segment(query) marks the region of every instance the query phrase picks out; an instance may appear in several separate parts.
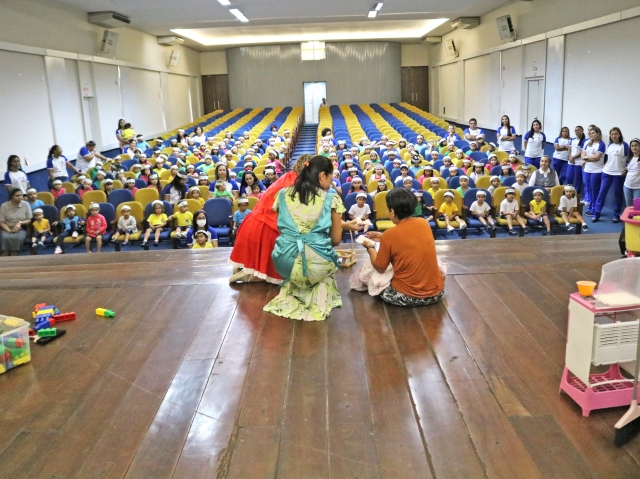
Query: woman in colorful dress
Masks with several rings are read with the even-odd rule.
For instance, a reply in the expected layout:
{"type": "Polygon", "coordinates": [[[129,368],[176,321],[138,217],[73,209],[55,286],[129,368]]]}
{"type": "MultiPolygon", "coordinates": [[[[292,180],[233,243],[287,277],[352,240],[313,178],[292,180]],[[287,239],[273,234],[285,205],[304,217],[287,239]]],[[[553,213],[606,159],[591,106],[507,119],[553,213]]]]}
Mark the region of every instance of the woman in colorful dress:
{"type": "Polygon", "coordinates": [[[320,321],[326,319],[334,307],[340,307],[342,303],[335,277],[337,266],[337,256],[333,246],[340,244],[343,229],[359,229],[354,223],[342,223],[341,216],[345,210],[340,197],[332,188],[333,182],[333,165],[327,157],[317,156],[306,162],[294,185],[278,193],[273,208],[278,214],[278,227],[280,234],[276,241],[272,257],[276,269],[280,276],[284,278],[284,283],[278,295],[264,307],[264,311],[286,318],[309,321],[320,321]]]}

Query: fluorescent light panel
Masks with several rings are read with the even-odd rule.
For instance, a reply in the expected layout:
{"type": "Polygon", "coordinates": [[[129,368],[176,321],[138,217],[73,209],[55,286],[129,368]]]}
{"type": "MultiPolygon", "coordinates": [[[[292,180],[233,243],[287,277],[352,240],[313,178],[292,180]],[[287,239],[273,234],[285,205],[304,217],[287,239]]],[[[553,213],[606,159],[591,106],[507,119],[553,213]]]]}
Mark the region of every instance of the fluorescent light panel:
{"type": "Polygon", "coordinates": [[[376,18],[378,11],[376,10],[372,10],[368,12],[368,18],[376,18]]]}
{"type": "Polygon", "coordinates": [[[219,3],[224,6],[228,6],[230,5],[230,1],[228,0],[218,0],[219,3]]]}
{"type": "Polygon", "coordinates": [[[240,21],[244,23],[249,22],[248,18],[238,9],[236,8],[232,8],[228,11],[233,15],[240,21]]]}
{"type": "Polygon", "coordinates": [[[381,10],[383,6],[383,2],[379,2],[375,4],[374,9],[374,10],[379,11],[381,10]]]}

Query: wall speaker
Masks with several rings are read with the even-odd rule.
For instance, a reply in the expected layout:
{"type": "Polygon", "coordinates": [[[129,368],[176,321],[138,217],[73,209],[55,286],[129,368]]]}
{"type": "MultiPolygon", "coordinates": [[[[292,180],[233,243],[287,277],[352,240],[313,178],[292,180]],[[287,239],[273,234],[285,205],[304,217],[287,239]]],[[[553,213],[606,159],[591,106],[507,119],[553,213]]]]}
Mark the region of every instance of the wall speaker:
{"type": "Polygon", "coordinates": [[[115,56],[115,55],[119,34],[109,30],[105,30],[104,32],[102,41],[100,45],[99,52],[100,55],[111,56],[115,56]]]}
{"type": "Polygon", "coordinates": [[[181,52],[174,50],[172,50],[169,59],[169,66],[173,67],[177,67],[179,63],[181,54],[181,52]]]}

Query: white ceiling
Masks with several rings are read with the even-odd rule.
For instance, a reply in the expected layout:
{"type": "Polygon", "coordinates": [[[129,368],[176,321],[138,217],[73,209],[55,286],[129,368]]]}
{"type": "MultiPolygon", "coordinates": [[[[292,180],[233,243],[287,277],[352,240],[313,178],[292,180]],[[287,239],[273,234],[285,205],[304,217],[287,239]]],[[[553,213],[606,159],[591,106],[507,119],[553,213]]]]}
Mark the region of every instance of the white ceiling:
{"type": "Polygon", "coordinates": [[[185,44],[201,51],[221,49],[233,46],[264,43],[282,43],[315,40],[335,41],[344,40],[374,40],[391,39],[404,42],[416,42],[426,34],[439,35],[451,30],[448,21],[463,16],[482,16],[511,0],[386,0],[377,18],[370,20],[365,17],[377,0],[231,0],[231,7],[240,9],[250,22],[241,24],[216,0],[59,0],[60,2],[84,11],[115,11],[131,18],[131,27],[154,35],[170,35],[174,29],[187,39],[185,44]]]}

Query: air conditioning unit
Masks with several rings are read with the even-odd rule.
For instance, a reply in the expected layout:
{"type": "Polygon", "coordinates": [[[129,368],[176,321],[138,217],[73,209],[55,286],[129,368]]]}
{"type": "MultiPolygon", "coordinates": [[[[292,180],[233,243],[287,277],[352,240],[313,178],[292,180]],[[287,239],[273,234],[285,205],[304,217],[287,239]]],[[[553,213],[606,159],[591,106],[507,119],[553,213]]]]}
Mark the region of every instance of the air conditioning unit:
{"type": "Polygon", "coordinates": [[[107,29],[114,28],[124,27],[128,26],[131,22],[129,18],[121,14],[114,12],[89,12],[88,15],[88,22],[92,24],[100,26],[107,29]]]}
{"type": "Polygon", "coordinates": [[[480,23],[480,17],[461,17],[451,22],[451,27],[454,29],[469,29],[477,27],[480,23]]]}
{"type": "Polygon", "coordinates": [[[426,36],[422,41],[422,43],[427,44],[439,44],[443,41],[441,36],[426,36]]]}
{"type": "Polygon", "coordinates": [[[168,46],[175,45],[181,45],[184,43],[184,39],[181,38],[176,36],[159,36],[161,37],[157,37],[157,43],[160,45],[168,46]]]}

